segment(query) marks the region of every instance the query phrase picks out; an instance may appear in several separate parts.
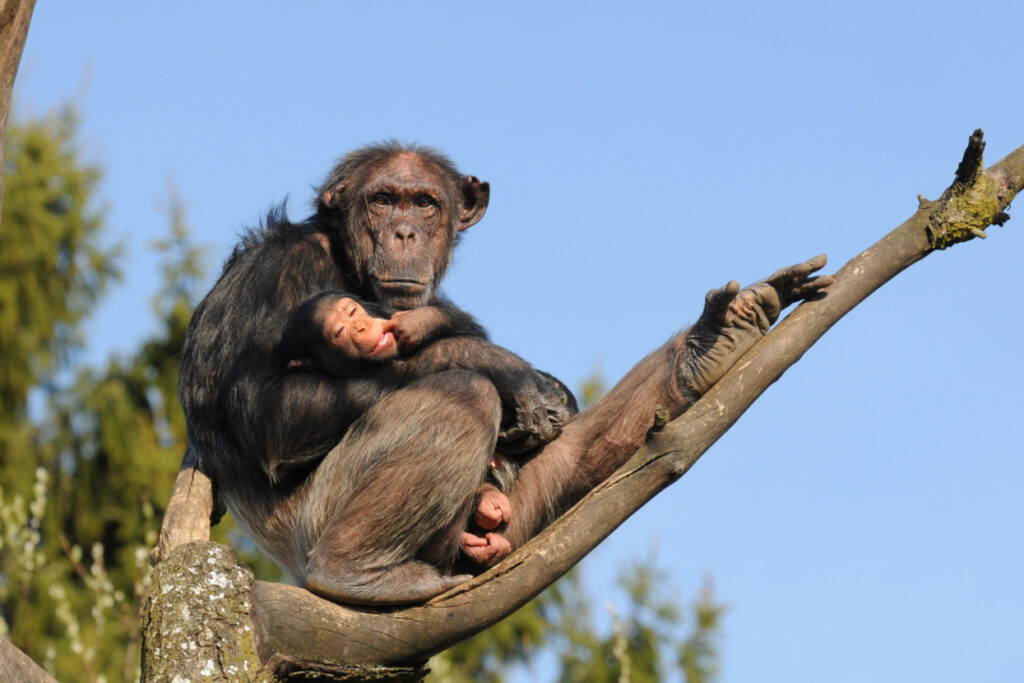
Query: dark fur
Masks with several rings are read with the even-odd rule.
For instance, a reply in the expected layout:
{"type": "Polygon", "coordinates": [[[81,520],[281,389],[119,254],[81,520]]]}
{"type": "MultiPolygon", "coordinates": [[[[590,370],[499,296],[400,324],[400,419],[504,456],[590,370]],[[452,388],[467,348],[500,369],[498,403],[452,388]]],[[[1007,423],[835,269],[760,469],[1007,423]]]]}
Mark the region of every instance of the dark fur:
{"type": "Polygon", "coordinates": [[[346,602],[394,603],[425,599],[458,581],[446,574],[454,561],[476,489],[484,478],[501,429],[540,417],[552,421],[542,439],[550,439],[568,416],[560,386],[511,353],[489,344],[482,335],[441,339],[417,353],[417,373],[405,374],[384,368],[340,377],[318,372],[289,372],[280,344],[288,322],[311,329],[315,322],[300,317],[309,298],[328,291],[379,302],[380,287],[372,279],[390,275],[388,269],[430,283],[416,294],[424,304],[445,305],[435,291],[449,263],[457,232],[483,215],[462,210],[479,199],[479,180],[461,177],[446,158],[419,147],[414,177],[439,188],[449,221],[436,230],[413,209],[376,222],[363,190],[390,173],[403,148],[380,145],[355,152],[341,161],[322,188],[315,214],[300,224],[289,223],[281,210],[272,211],[261,229],[246,234],[227,262],[219,280],[193,314],[183,355],[179,391],[188,422],[190,440],[239,524],[278,561],[314,592],[346,602]],[[381,253],[368,253],[366,232],[376,230],[381,253]],[[388,232],[402,221],[403,238],[388,232]],[[519,410],[526,399],[534,409],[519,410]]]}

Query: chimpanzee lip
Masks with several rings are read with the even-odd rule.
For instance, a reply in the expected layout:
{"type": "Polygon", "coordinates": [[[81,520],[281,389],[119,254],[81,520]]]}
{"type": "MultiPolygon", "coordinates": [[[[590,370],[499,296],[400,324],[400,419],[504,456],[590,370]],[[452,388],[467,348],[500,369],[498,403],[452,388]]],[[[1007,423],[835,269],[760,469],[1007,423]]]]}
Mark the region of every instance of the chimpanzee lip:
{"type": "Polygon", "coordinates": [[[383,333],[369,353],[370,356],[376,355],[384,350],[394,343],[394,337],[391,331],[383,333]]]}
{"type": "Polygon", "coordinates": [[[383,286],[388,287],[404,287],[421,288],[426,286],[426,284],[417,280],[411,279],[389,279],[387,280],[379,279],[378,283],[383,286]]]}

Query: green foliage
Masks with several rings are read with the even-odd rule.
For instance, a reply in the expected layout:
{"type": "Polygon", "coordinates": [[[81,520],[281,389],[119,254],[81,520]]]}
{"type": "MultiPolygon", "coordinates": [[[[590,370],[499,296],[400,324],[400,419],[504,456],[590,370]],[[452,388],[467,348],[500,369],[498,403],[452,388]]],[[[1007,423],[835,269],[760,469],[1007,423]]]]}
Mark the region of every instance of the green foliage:
{"type": "Polygon", "coordinates": [[[714,602],[709,583],[705,586],[701,600],[694,604],[691,617],[684,613],[665,591],[668,575],[652,562],[637,561],[621,572],[617,583],[627,597],[626,611],[621,615],[611,602],[605,604],[613,622],[609,633],[600,633],[592,626],[589,605],[593,603],[585,596],[578,597],[576,608],[567,613],[575,615],[565,630],[569,645],[562,653],[560,681],[567,683],[630,681],[640,683],[661,681],[681,672],[688,683],[711,683],[717,672],[717,650],[715,640],[723,606],[714,602]],[[664,656],[669,652],[692,653],[695,642],[700,644],[699,656],[685,666],[682,660],[664,656]],[[681,630],[690,621],[689,632],[681,630]]]}
{"type": "Polygon", "coordinates": [[[692,606],[695,623],[691,633],[678,647],[678,665],[683,672],[687,683],[710,683],[716,679],[719,671],[717,642],[721,634],[721,623],[725,608],[714,600],[710,578],[702,588],[700,595],[692,606]]]}
{"type": "Polygon", "coordinates": [[[94,192],[101,175],[97,166],[81,160],[77,142],[77,118],[73,109],[66,107],[41,119],[9,125],[6,138],[2,220],[0,224],[0,483],[31,481],[32,473],[39,462],[30,456],[32,435],[26,420],[29,392],[34,388],[52,388],[52,380],[81,342],[80,325],[110,281],[116,277],[115,252],[100,245],[103,210],[96,207],[94,192]]]}
{"type": "Polygon", "coordinates": [[[504,671],[517,666],[532,669],[534,659],[557,635],[559,616],[565,608],[563,590],[572,583],[562,580],[499,623],[451,648],[430,660],[431,674],[427,680],[448,683],[500,683],[504,671]]]}
{"type": "Polygon", "coordinates": [[[171,201],[171,237],[162,244],[164,288],[155,307],[163,325],[136,353],[110,360],[102,369],[73,367],[74,352],[82,344],[80,326],[117,272],[117,251],[101,245],[103,210],[95,208],[95,193],[101,174],[96,165],[83,161],[76,138],[77,122],[73,108],[66,107],[39,120],[13,124],[8,131],[4,191],[4,212],[0,226],[0,462],[4,466],[0,487],[0,627],[8,631],[13,642],[63,680],[131,680],[137,672],[137,609],[148,575],[147,549],[153,545],[162,502],[169,496],[184,444],[184,420],[176,398],[177,363],[199,272],[195,250],[189,246],[179,202],[171,201]],[[45,410],[27,410],[32,390],[45,397],[45,410]]]}
{"type": "Polygon", "coordinates": [[[9,125],[6,141],[2,221],[0,225],[0,414],[10,418],[23,418],[28,390],[50,379],[70,352],[81,343],[79,323],[86,317],[111,279],[117,276],[114,250],[103,249],[99,240],[104,212],[95,206],[94,193],[101,176],[99,167],[81,160],[77,142],[77,117],[72,107],[66,107],[43,118],[9,125]]]}
{"type": "Polygon", "coordinates": [[[563,683],[652,683],[681,676],[688,683],[713,683],[718,673],[717,640],[725,607],[714,600],[710,582],[706,582],[697,600],[684,611],[667,592],[668,575],[652,561],[635,561],[621,572],[617,582],[626,604],[621,614],[611,601],[604,602],[611,622],[607,629],[598,628],[593,612],[594,598],[584,589],[581,569],[576,568],[539,596],[502,622],[431,659],[429,680],[436,683],[501,682],[510,671],[526,669],[530,680],[541,680],[536,661],[556,662],[550,677],[563,683]]]}
{"type": "MultiPolygon", "coordinates": [[[[132,680],[138,676],[138,609],[148,581],[148,556],[186,444],[185,420],[177,399],[178,363],[190,315],[199,295],[203,271],[199,251],[190,241],[182,203],[172,190],[168,205],[169,235],[154,245],[161,255],[162,287],[152,301],[159,328],[132,353],[110,359],[102,368],[74,366],[74,351],[82,344],[80,326],[116,272],[117,251],[101,246],[103,211],[93,208],[100,169],[82,160],[76,141],[76,113],[68,107],[43,119],[12,125],[9,131],[0,244],[0,503],[0,630],[62,681],[132,680]],[[45,415],[27,409],[32,390],[45,397],[45,415]]],[[[251,558],[261,576],[274,579],[281,574],[268,560],[251,558]]],[[[214,531],[214,540],[224,541],[234,525],[223,524],[214,531]]]]}

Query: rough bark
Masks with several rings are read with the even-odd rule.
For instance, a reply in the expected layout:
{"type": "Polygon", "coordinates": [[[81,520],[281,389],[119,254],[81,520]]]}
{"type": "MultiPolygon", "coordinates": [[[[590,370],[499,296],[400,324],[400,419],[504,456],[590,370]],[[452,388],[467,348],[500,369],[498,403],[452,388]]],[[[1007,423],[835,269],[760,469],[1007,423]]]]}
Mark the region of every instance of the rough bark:
{"type": "Polygon", "coordinates": [[[142,640],[143,646],[142,679],[151,682],[192,681],[267,681],[275,679],[262,669],[257,658],[251,621],[253,576],[251,570],[241,565],[235,553],[225,546],[203,541],[194,541],[181,547],[160,563],[154,572],[142,616],[142,640]]]}
{"type": "Polygon", "coordinates": [[[683,475],[771,384],[841,317],[895,275],[932,252],[980,236],[990,224],[1002,225],[1009,218],[1003,211],[1024,185],[1024,146],[984,172],[982,164],[983,136],[980,130],[973,134],[952,185],[935,201],[920,199],[919,211],[877,243],[856,256],[837,273],[827,296],[801,305],[739,361],[723,379],[682,416],[666,425],[658,415],[647,442],[627,463],[545,531],[493,569],[423,605],[405,609],[382,611],[349,608],[327,602],[297,587],[255,582],[252,618],[258,657],[265,669],[283,675],[317,671],[342,676],[355,673],[353,665],[390,667],[420,661],[502,619],[557,579],[654,495],[683,475]]]}
{"type": "MultiPolygon", "coordinates": [[[[26,39],[33,10],[36,0],[0,0],[0,169],[4,168],[4,153],[7,122],[15,79],[26,39]]],[[[3,184],[2,173],[0,173],[0,211],[2,211],[2,194],[3,184]]]]}

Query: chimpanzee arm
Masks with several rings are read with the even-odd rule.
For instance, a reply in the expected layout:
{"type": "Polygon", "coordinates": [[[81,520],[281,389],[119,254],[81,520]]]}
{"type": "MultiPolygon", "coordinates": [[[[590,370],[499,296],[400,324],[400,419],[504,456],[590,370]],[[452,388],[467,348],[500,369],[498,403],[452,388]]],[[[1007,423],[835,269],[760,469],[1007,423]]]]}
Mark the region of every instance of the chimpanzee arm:
{"type": "MultiPolygon", "coordinates": [[[[382,377],[393,371],[395,381],[408,382],[443,370],[462,369],[475,371],[490,379],[499,392],[503,407],[502,429],[499,440],[501,450],[510,453],[525,452],[553,439],[575,410],[575,399],[564,385],[551,376],[536,370],[520,357],[488,342],[486,332],[472,316],[438,296],[427,306],[399,312],[394,315],[392,330],[401,350],[412,355],[390,362],[362,364],[336,352],[324,333],[322,311],[333,302],[353,295],[340,291],[327,291],[305,301],[291,313],[282,341],[283,364],[292,359],[307,359],[310,367],[341,377],[364,376],[382,377]]],[[[367,312],[375,316],[392,315],[390,310],[377,304],[362,302],[367,312]]]]}
{"type": "Polygon", "coordinates": [[[533,449],[555,438],[576,409],[575,399],[565,386],[552,376],[537,370],[520,357],[481,338],[469,337],[449,337],[436,340],[410,358],[399,362],[401,372],[414,376],[421,376],[449,369],[465,369],[477,372],[490,379],[498,391],[502,406],[502,421],[499,436],[499,450],[508,453],[522,453],[533,449]]]}
{"type": "Polygon", "coordinates": [[[483,327],[469,314],[456,307],[446,300],[438,297],[429,305],[405,311],[396,312],[392,317],[392,330],[399,348],[404,353],[408,354],[438,339],[446,337],[468,337],[487,340],[487,334],[483,327]]]}

